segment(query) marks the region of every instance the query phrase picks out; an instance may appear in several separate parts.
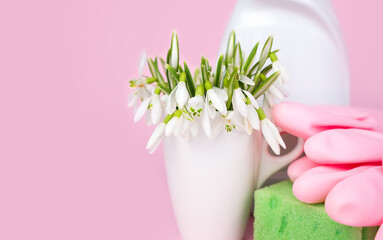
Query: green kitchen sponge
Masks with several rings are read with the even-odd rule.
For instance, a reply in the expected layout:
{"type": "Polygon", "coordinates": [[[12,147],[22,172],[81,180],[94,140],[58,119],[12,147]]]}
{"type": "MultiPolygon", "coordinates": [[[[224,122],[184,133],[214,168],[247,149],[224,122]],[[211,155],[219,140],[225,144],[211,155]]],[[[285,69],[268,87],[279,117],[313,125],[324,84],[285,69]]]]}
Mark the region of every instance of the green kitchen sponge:
{"type": "Polygon", "coordinates": [[[292,184],[289,180],[255,191],[254,219],[254,240],[275,240],[279,239],[294,240],[307,240],[311,239],[316,240],[339,240],[343,239],[348,240],[361,240],[373,239],[379,227],[354,227],[343,225],[332,220],[327,214],[323,204],[305,204],[296,199],[292,192],[292,184]]]}

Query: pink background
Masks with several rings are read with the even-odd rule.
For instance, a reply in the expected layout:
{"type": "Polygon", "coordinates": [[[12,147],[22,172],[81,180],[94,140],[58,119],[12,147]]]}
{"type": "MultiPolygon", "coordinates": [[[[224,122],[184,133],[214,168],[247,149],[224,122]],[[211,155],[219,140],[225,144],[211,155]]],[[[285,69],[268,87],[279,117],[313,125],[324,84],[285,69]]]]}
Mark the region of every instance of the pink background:
{"type": "MultiPolygon", "coordinates": [[[[169,45],[171,30],[178,29],[182,57],[196,64],[202,54],[211,59],[215,58],[225,26],[235,1],[202,0],[186,1],[169,0],[163,1],[74,0],[60,1],[40,0],[30,1],[14,0],[0,3],[0,111],[0,239],[34,239],[38,240],[71,239],[179,239],[169,200],[161,149],[151,156],[145,151],[146,142],[152,131],[141,122],[134,125],[132,111],[126,108],[127,80],[137,75],[137,60],[141,51],[145,49],[149,55],[164,54],[169,45]]],[[[343,30],[349,54],[352,77],[352,105],[382,108],[383,94],[379,93],[383,86],[381,77],[383,48],[383,34],[378,30],[383,20],[381,12],[383,4],[380,0],[347,0],[332,0],[343,30]]]]}

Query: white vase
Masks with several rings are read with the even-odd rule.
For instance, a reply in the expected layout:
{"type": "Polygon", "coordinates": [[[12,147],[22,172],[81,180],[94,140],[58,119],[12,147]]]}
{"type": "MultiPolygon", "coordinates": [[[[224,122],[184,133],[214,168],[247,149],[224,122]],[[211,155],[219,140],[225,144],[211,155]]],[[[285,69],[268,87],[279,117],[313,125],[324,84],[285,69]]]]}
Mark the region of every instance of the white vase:
{"type": "Polygon", "coordinates": [[[173,208],[182,239],[187,240],[239,240],[243,237],[251,209],[254,190],[269,176],[292,161],[302,153],[302,142],[301,140],[291,152],[283,156],[273,156],[266,151],[267,145],[263,140],[259,132],[255,132],[250,136],[243,132],[235,131],[229,133],[223,132],[214,139],[209,139],[202,133],[188,141],[172,136],[164,139],[164,149],[167,177],[173,208]]]}
{"type": "Polygon", "coordinates": [[[220,51],[221,53],[225,52],[229,35],[232,30],[236,31],[237,40],[241,43],[242,48],[248,55],[257,41],[263,44],[270,35],[274,36],[273,49],[281,49],[278,55],[280,61],[286,68],[291,78],[291,83],[286,86],[290,96],[288,100],[294,101],[309,105],[326,104],[349,105],[349,72],[347,54],[338,23],[333,9],[330,0],[238,0],[225,32],[220,51]]]}

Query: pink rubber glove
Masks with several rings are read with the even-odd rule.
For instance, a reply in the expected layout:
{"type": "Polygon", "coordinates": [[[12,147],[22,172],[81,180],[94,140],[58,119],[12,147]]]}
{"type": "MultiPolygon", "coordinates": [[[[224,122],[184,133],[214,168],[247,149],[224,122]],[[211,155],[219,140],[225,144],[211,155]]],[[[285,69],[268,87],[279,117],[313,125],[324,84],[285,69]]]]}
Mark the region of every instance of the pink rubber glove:
{"type": "MultiPolygon", "coordinates": [[[[383,135],[370,130],[377,129],[377,122],[374,117],[364,111],[349,107],[331,106],[320,106],[310,107],[295,103],[287,102],[275,106],[273,113],[273,117],[278,125],[291,134],[307,139],[305,146],[306,157],[300,159],[291,164],[288,170],[289,178],[294,181],[293,190],[295,195],[299,200],[309,203],[323,202],[326,198],[326,210],[333,219],[344,224],[356,226],[373,226],[380,225],[383,220],[383,175],[378,173],[383,171],[381,157],[383,153],[383,135]],[[353,186],[364,186],[359,188],[353,186]]],[[[383,113],[376,111],[370,111],[379,119],[383,119],[383,113]]],[[[376,238],[381,239],[383,234],[381,229],[376,238]]]]}
{"type": "Polygon", "coordinates": [[[365,112],[365,111],[354,108],[341,106],[308,106],[292,102],[284,102],[277,105],[273,108],[273,118],[278,125],[287,132],[291,134],[305,139],[325,130],[340,128],[352,128],[367,129],[371,130],[377,128],[377,122],[373,116],[365,112]]]}

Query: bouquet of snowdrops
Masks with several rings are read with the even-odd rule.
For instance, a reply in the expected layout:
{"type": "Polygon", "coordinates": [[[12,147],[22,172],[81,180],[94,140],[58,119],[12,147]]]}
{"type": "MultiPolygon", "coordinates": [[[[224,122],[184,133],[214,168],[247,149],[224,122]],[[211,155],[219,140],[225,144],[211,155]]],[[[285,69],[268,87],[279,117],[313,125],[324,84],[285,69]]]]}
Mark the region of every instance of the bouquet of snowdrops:
{"type": "Polygon", "coordinates": [[[236,37],[234,31],[230,35],[225,55],[220,56],[214,70],[207,59],[202,57],[200,67],[192,74],[186,62],[182,66],[179,62],[179,47],[177,35],[174,31],[171,41],[171,46],[166,57],[166,61],[160,57],[146,59],[143,55],[140,65],[140,77],[130,81],[130,87],[135,89],[128,100],[128,106],[133,106],[135,110],[134,120],[138,122],[145,114],[148,125],[157,125],[146,146],[150,153],[154,152],[165,136],[175,135],[187,140],[191,137],[195,137],[201,130],[210,138],[214,138],[223,130],[230,132],[234,130],[244,131],[250,135],[253,129],[257,131],[261,130],[265,139],[276,154],[280,155],[280,145],[284,148],[286,147],[277,128],[270,119],[270,110],[275,104],[275,100],[281,100],[288,95],[281,85],[290,80],[287,73],[278,60],[277,55],[278,50],[272,51],[273,39],[271,35],[265,43],[257,61],[255,56],[259,47],[259,41],[246,58],[240,44],[236,42],[236,37]],[[142,76],[142,71],[147,61],[152,76],[142,76]]]}

